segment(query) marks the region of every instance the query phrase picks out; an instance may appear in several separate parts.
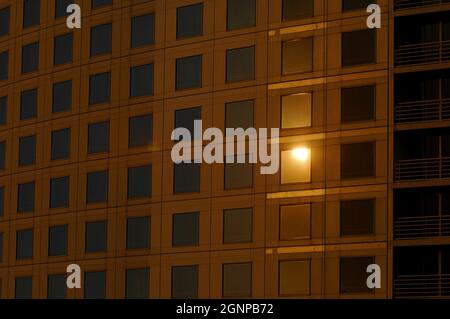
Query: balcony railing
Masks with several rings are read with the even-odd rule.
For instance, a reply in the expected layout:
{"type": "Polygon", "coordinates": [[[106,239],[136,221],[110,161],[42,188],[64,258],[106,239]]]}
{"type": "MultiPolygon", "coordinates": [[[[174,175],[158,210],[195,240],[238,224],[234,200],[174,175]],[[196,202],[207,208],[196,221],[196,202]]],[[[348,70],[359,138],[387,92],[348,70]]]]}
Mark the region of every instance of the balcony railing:
{"type": "Polygon", "coordinates": [[[403,123],[433,121],[446,120],[450,119],[450,99],[438,99],[436,100],[430,100],[407,102],[400,102],[396,104],[395,111],[395,119],[396,123],[403,123]]]}
{"type": "Polygon", "coordinates": [[[420,180],[429,179],[446,178],[450,178],[450,157],[445,157],[441,158],[430,158],[422,159],[400,160],[396,162],[395,167],[395,178],[397,181],[410,180],[420,180]]]}
{"type": "Polygon", "coordinates": [[[434,5],[438,5],[448,3],[450,3],[450,1],[448,0],[395,0],[395,9],[397,10],[409,8],[420,7],[434,5]]]}
{"type": "Polygon", "coordinates": [[[446,61],[450,61],[450,41],[439,41],[437,42],[429,42],[416,44],[404,45],[399,46],[395,51],[395,62],[396,66],[401,66],[405,65],[418,64],[437,63],[446,61]]]}
{"type": "Polygon", "coordinates": [[[398,298],[427,297],[450,296],[450,274],[436,275],[401,275],[397,276],[394,280],[394,296],[398,298]]]}
{"type": "Polygon", "coordinates": [[[396,239],[419,238],[427,237],[450,236],[450,215],[445,215],[443,216],[412,217],[401,217],[396,220],[394,226],[394,236],[396,239]]]}

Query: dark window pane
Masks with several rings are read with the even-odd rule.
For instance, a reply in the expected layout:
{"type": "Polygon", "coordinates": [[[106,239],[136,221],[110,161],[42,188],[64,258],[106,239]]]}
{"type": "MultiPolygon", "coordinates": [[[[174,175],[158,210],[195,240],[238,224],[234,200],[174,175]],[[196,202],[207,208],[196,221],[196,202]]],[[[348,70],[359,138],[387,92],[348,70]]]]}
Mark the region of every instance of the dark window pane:
{"type": "Polygon", "coordinates": [[[200,164],[194,163],[181,163],[179,164],[174,164],[174,188],[173,190],[175,194],[190,193],[200,192],[200,164]]]}
{"type": "Polygon", "coordinates": [[[151,113],[146,115],[136,116],[129,118],[129,147],[135,147],[146,146],[152,144],[153,126],[153,118],[151,113]]]}
{"type": "Polygon", "coordinates": [[[245,163],[237,163],[238,157],[234,157],[234,163],[227,163],[228,159],[224,160],[227,162],[224,165],[224,188],[228,190],[229,189],[248,188],[253,186],[253,164],[249,162],[250,160],[248,156],[245,156],[245,163]]]}
{"type": "Polygon", "coordinates": [[[194,121],[197,120],[201,120],[201,107],[196,107],[192,108],[176,110],[175,113],[175,128],[185,128],[189,130],[191,137],[191,139],[194,139],[194,121]]]}
{"type": "Polygon", "coordinates": [[[131,47],[134,48],[141,46],[147,45],[154,44],[155,36],[155,13],[151,13],[145,15],[132,17],[132,24],[131,47]]]}
{"type": "Polygon", "coordinates": [[[135,218],[127,218],[127,249],[144,249],[149,248],[150,242],[150,217],[137,217],[135,218]]]}
{"type": "Polygon", "coordinates": [[[248,27],[252,27],[256,25],[256,0],[227,0],[227,29],[230,30],[248,27]]]}
{"type": "Polygon", "coordinates": [[[3,217],[4,213],[4,209],[5,193],[5,189],[3,185],[1,188],[0,186],[0,218],[3,217]]]}
{"type": "Polygon", "coordinates": [[[23,0],[23,28],[26,28],[34,26],[39,24],[40,22],[40,0],[23,0]]]}
{"type": "Polygon", "coordinates": [[[346,32],[342,33],[342,66],[351,66],[372,63],[376,62],[376,31],[369,29],[361,30],[346,32]]]}
{"type": "Polygon", "coordinates": [[[172,267],[172,299],[194,299],[198,297],[198,265],[193,265],[191,266],[178,266],[172,267]]]}
{"type": "Polygon", "coordinates": [[[0,8],[0,37],[4,36],[9,34],[10,14],[10,7],[0,8]]]}
{"type": "Polygon", "coordinates": [[[153,75],[154,77],[153,68],[153,64],[148,64],[146,65],[131,67],[130,72],[130,97],[134,97],[149,96],[153,95],[153,75]]]}
{"type": "Polygon", "coordinates": [[[366,200],[351,200],[341,201],[340,206],[341,232],[341,236],[358,235],[372,235],[374,231],[375,201],[376,200],[370,199],[366,200]]]}
{"type": "Polygon", "coordinates": [[[300,205],[286,205],[280,206],[279,236],[279,239],[285,241],[292,240],[311,239],[311,204],[302,204],[300,205]]]}
{"type": "Polygon", "coordinates": [[[72,80],[61,82],[53,84],[53,95],[52,108],[52,112],[60,112],[70,110],[72,105],[72,80]]]}
{"type": "Polygon", "coordinates": [[[7,80],[8,78],[8,68],[9,52],[7,51],[0,53],[0,81],[7,80]]]}
{"type": "Polygon", "coordinates": [[[70,144],[71,132],[70,128],[52,131],[51,148],[51,159],[53,160],[69,158],[70,156],[70,144]]]}
{"type": "Polygon", "coordinates": [[[7,121],[7,106],[8,100],[7,96],[1,96],[0,99],[0,125],[5,125],[7,121]]]}
{"type": "Polygon", "coordinates": [[[109,148],[109,122],[101,122],[88,125],[88,153],[91,154],[104,152],[108,152],[109,148]]]}
{"type": "Polygon", "coordinates": [[[252,241],[252,228],[253,212],[252,208],[244,208],[242,209],[230,209],[224,210],[223,215],[223,243],[244,243],[252,241]]]}
{"type": "Polygon", "coordinates": [[[306,18],[310,18],[314,16],[314,0],[283,0],[282,7],[283,13],[283,20],[292,20],[306,18]]]}
{"type": "Polygon", "coordinates": [[[89,102],[90,105],[103,103],[107,103],[110,101],[111,89],[111,74],[108,72],[105,73],[90,75],[89,102]]]}
{"type": "Polygon", "coordinates": [[[106,202],[108,198],[108,171],[102,171],[98,172],[87,173],[87,203],[95,203],[106,202]]]}
{"type": "Polygon", "coordinates": [[[34,181],[32,182],[24,183],[18,185],[18,203],[17,212],[20,213],[30,212],[34,211],[35,193],[35,183],[34,181]]]}
{"type": "Polygon", "coordinates": [[[223,276],[222,291],[223,297],[243,298],[247,297],[251,297],[252,293],[252,263],[237,263],[233,264],[223,264],[223,276]]]}
{"type": "MultiPolygon", "coordinates": [[[[73,48],[72,50],[73,44],[73,35],[74,34],[70,33],[69,34],[59,35],[61,36],[56,36],[54,39],[54,65],[58,65],[66,63],[72,62],[73,48]]],[[[74,0],[69,0],[72,1],[74,0]]]]}
{"type": "Polygon", "coordinates": [[[344,293],[348,293],[369,292],[370,290],[367,286],[366,282],[367,280],[368,274],[366,271],[368,266],[374,263],[374,257],[342,257],[340,260],[340,292],[344,294],[344,293]]]}
{"type": "Polygon", "coordinates": [[[299,73],[306,72],[311,72],[313,69],[313,38],[304,38],[300,39],[291,41],[284,41],[283,44],[282,71],[283,75],[299,73]]]}
{"type": "Polygon", "coordinates": [[[374,4],[378,3],[374,0],[342,0],[342,10],[345,11],[360,9],[366,9],[370,4],[374,4]]]}
{"type": "Polygon", "coordinates": [[[126,269],[126,290],[125,299],[145,299],[149,297],[149,268],[144,268],[140,269],[126,269]]]}
{"type": "Polygon", "coordinates": [[[107,221],[100,221],[98,222],[92,222],[86,223],[86,238],[85,249],[86,253],[106,252],[107,246],[107,221]]]}
{"type": "Polygon", "coordinates": [[[92,8],[95,8],[107,5],[111,5],[112,4],[112,0],[92,0],[92,8]]]}
{"type": "Polygon", "coordinates": [[[21,92],[20,107],[20,119],[23,120],[34,118],[37,116],[38,93],[38,89],[33,89],[29,90],[23,91],[21,92]]]}
{"type": "Polygon", "coordinates": [[[0,263],[3,262],[3,237],[4,237],[2,232],[1,234],[0,232],[0,263]]]}
{"type": "Polygon", "coordinates": [[[57,18],[67,16],[70,14],[66,12],[67,7],[71,4],[74,3],[74,0],[55,0],[55,18],[57,18]]]}
{"type": "Polygon", "coordinates": [[[32,297],[32,277],[30,276],[28,277],[19,277],[15,278],[15,299],[31,299],[32,297]]]}
{"type": "Polygon", "coordinates": [[[97,55],[111,53],[112,45],[112,24],[107,24],[99,25],[91,28],[91,48],[90,53],[91,57],[97,55]]]}
{"type": "Polygon", "coordinates": [[[34,43],[22,46],[22,73],[27,73],[35,71],[37,71],[39,66],[39,42],[34,43]]]}
{"type": "Polygon", "coordinates": [[[106,273],[103,271],[96,272],[85,272],[84,291],[84,299],[104,299],[106,296],[106,273]]]}
{"type": "Polygon", "coordinates": [[[227,50],[226,57],[226,69],[227,67],[226,81],[229,83],[235,82],[244,81],[254,80],[255,74],[255,49],[252,45],[252,47],[233,49],[227,50]]]}
{"type": "Polygon", "coordinates": [[[48,254],[50,256],[63,256],[67,255],[68,228],[68,225],[63,225],[59,226],[49,227],[49,233],[48,254]]]}
{"type": "Polygon", "coordinates": [[[36,137],[37,136],[33,135],[31,136],[21,137],[19,140],[19,165],[22,166],[31,165],[35,164],[36,152],[36,137]]]}
{"type": "Polygon", "coordinates": [[[176,59],[176,89],[179,90],[183,89],[200,88],[202,85],[202,55],[195,56],[176,59]]]}
{"type": "Polygon", "coordinates": [[[66,299],[66,275],[64,274],[55,274],[51,275],[48,275],[47,292],[47,298],[50,299],[66,299]]]}
{"type": "Polygon", "coordinates": [[[0,170],[4,170],[5,168],[6,150],[6,141],[1,141],[0,144],[0,170]]]}
{"type": "Polygon", "coordinates": [[[365,143],[345,144],[341,145],[341,178],[344,179],[354,178],[371,177],[375,175],[375,142],[369,142],[365,143]]]}
{"type": "Polygon", "coordinates": [[[254,121],[254,100],[247,100],[245,101],[240,101],[228,103],[225,106],[225,112],[226,112],[225,116],[226,120],[225,119],[226,128],[240,128],[247,129],[253,127],[254,121]]]}
{"type": "Polygon", "coordinates": [[[341,121],[345,123],[357,121],[366,121],[374,119],[375,107],[375,86],[363,86],[365,87],[342,88],[341,105],[341,121]]]}
{"type": "Polygon", "coordinates": [[[151,164],[146,166],[128,168],[128,199],[151,197],[152,191],[152,168],[151,164]]]}
{"type": "Polygon", "coordinates": [[[26,230],[21,230],[17,231],[16,236],[16,259],[19,260],[31,259],[33,256],[33,229],[28,229],[26,230]]]}
{"type": "Polygon", "coordinates": [[[197,4],[191,5],[177,8],[177,38],[183,38],[195,36],[202,35],[203,29],[203,3],[199,3],[197,4]]]}
{"type": "Polygon", "coordinates": [[[173,217],[172,243],[173,247],[186,246],[197,246],[199,241],[199,215],[198,211],[193,213],[174,214],[173,217]]]}
{"type": "Polygon", "coordinates": [[[50,184],[50,208],[54,208],[69,207],[69,180],[70,182],[69,176],[51,179],[50,184]]]}

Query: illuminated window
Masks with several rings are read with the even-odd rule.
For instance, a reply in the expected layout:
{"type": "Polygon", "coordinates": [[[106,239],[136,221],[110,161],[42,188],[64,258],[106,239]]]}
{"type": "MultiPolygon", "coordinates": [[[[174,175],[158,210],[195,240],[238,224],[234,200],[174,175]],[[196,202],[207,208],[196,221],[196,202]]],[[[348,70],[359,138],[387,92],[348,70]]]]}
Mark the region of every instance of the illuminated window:
{"type": "Polygon", "coordinates": [[[305,183],[311,181],[311,153],[310,149],[306,148],[297,148],[295,149],[281,152],[281,184],[296,183],[305,183]]]}
{"type": "Polygon", "coordinates": [[[310,127],[312,124],[312,117],[311,113],[312,105],[312,93],[298,93],[300,94],[287,95],[282,97],[281,108],[282,106],[281,127],[284,129],[298,128],[305,127],[310,127]]]}
{"type": "Polygon", "coordinates": [[[279,266],[279,296],[310,295],[310,260],[302,260],[300,261],[280,261],[279,266]]]}
{"type": "Polygon", "coordinates": [[[292,205],[280,206],[280,240],[289,240],[310,239],[311,214],[311,204],[303,204],[301,205],[292,205]]]}

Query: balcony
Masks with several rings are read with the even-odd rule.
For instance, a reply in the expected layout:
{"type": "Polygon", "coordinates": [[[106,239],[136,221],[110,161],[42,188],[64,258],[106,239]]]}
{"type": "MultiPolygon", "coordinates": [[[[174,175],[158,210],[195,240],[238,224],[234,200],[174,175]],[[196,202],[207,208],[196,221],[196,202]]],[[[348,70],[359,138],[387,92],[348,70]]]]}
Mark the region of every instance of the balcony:
{"type": "Polygon", "coordinates": [[[450,297],[450,274],[438,274],[436,275],[399,275],[394,280],[394,296],[397,298],[430,297],[437,297],[441,296],[446,297],[450,297]]]}
{"type": "Polygon", "coordinates": [[[450,236],[450,215],[446,216],[431,216],[409,217],[400,217],[395,221],[394,226],[394,237],[397,239],[405,239],[418,238],[429,237],[450,236]]]}
{"type": "Polygon", "coordinates": [[[395,181],[414,180],[422,180],[431,179],[446,178],[450,178],[450,157],[446,157],[444,158],[430,158],[418,159],[398,160],[395,164],[395,181]]]}
{"type": "Polygon", "coordinates": [[[450,120],[450,98],[446,99],[426,100],[419,101],[403,102],[397,102],[395,109],[395,123],[402,123],[427,122],[445,120],[450,120]]]}
{"type": "Polygon", "coordinates": [[[439,5],[443,4],[450,3],[450,0],[395,0],[395,5],[394,3],[395,10],[399,10],[403,9],[414,8],[429,6],[435,5],[439,5]]]}
{"type": "Polygon", "coordinates": [[[439,63],[443,62],[450,61],[450,41],[440,41],[436,42],[430,42],[414,44],[410,44],[400,45],[396,48],[395,53],[395,65],[400,66],[422,64],[439,63]]]}

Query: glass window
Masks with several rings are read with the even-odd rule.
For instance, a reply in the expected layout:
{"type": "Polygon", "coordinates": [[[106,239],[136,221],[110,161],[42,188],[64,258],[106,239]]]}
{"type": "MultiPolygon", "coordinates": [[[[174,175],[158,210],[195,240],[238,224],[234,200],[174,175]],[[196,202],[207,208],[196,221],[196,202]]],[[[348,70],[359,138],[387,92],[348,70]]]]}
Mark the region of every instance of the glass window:
{"type": "Polygon", "coordinates": [[[312,123],[312,93],[300,93],[296,94],[288,95],[282,97],[281,103],[282,111],[281,125],[283,129],[301,128],[306,127],[311,127],[312,123]]]}
{"type": "Polygon", "coordinates": [[[252,27],[256,25],[256,0],[227,0],[227,29],[232,30],[241,28],[252,27]]]}
{"type": "Polygon", "coordinates": [[[146,249],[150,247],[150,217],[136,217],[127,219],[127,249],[146,249]]]}
{"type": "Polygon", "coordinates": [[[174,164],[174,183],[173,190],[174,194],[191,193],[200,192],[200,164],[196,163],[181,163],[179,164],[174,164]]]}
{"type": "Polygon", "coordinates": [[[92,172],[87,174],[87,197],[86,199],[87,203],[96,203],[107,202],[108,198],[108,171],[101,171],[97,172],[92,172]]]}
{"type": "Polygon", "coordinates": [[[225,108],[225,128],[240,128],[247,129],[253,127],[254,123],[254,100],[247,100],[245,101],[241,101],[226,103],[225,108]]]}
{"type": "Polygon", "coordinates": [[[17,211],[19,213],[32,212],[34,211],[35,193],[35,182],[33,181],[34,182],[30,182],[19,184],[18,187],[18,201],[17,206],[18,204],[17,211]]]}
{"type": "Polygon", "coordinates": [[[299,148],[291,150],[281,152],[281,184],[296,183],[306,183],[311,181],[311,150],[308,148],[299,148]]]}
{"type": "Polygon", "coordinates": [[[226,82],[229,83],[244,81],[254,80],[255,76],[255,50],[254,46],[250,47],[240,48],[227,50],[226,57],[226,66],[227,70],[226,77],[226,82]]]}
{"type": "Polygon", "coordinates": [[[3,260],[3,233],[0,233],[0,264],[3,260]]]}
{"type": "Polygon", "coordinates": [[[374,120],[375,106],[375,86],[364,86],[362,87],[343,88],[341,91],[341,119],[342,123],[346,123],[358,121],[365,121],[374,120]]]}
{"type": "Polygon", "coordinates": [[[370,290],[367,286],[366,282],[368,275],[366,271],[368,266],[374,263],[374,257],[340,257],[340,293],[344,294],[347,293],[369,292],[370,290]]]}
{"type": "Polygon", "coordinates": [[[95,271],[93,272],[85,272],[84,289],[84,299],[104,299],[106,296],[106,271],[95,271]]]}
{"type": "MultiPolygon", "coordinates": [[[[70,33],[54,37],[54,66],[66,63],[72,62],[73,54],[73,34],[71,33],[70,33]]],[[[74,0],[69,0],[72,1],[74,0]]]]}
{"type": "Polygon", "coordinates": [[[39,70],[38,69],[39,63],[39,42],[35,42],[35,43],[28,44],[23,46],[22,49],[22,73],[28,73],[39,70]]]}
{"type": "Polygon", "coordinates": [[[284,21],[299,19],[310,18],[314,17],[314,0],[304,0],[300,1],[296,0],[283,0],[282,4],[283,18],[284,21]]]}
{"type": "Polygon", "coordinates": [[[105,152],[109,152],[109,121],[94,123],[88,125],[88,154],[92,154],[105,152]]]}
{"type": "Polygon", "coordinates": [[[0,37],[4,36],[9,34],[10,16],[10,7],[5,7],[0,9],[0,37]]]}
{"type": "Polygon", "coordinates": [[[0,81],[8,80],[8,68],[9,52],[7,51],[5,51],[0,53],[0,81]]]}
{"type": "Polygon", "coordinates": [[[152,114],[148,114],[144,115],[136,116],[129,118],[129,147],[138,147],[150,145],[152,144],[153,128],[153,118],[152,114]]]}
{"type": "Polygon", "coordinates": [[[21,92],[20,105],[20,119],[23,120],[34,118],[37,116],[38,93],[38,89],[33,89],[29,90],[23,91],[21,92]]]}
{"type": "Polygon", "coordinates": [[[54,178],[50,180],[50,208],[60,208],[69,206],[69,180],[70,182],[69,176],[63,176],[65,177],[54,178]]]}
{"type": "Polygon", "coordinates": [[[92,0],[92,8],[95,8],[107,5],[111,5],[112,4],[112,0],[92,0]]]}
{"type": "Polygon", "coordinates": [[[310,238],[311,222],[311,204],[303,204],[301,205],[290,205],[280,206],[280,223],[279,227],[280,235],[280,240],[286,241],[289,240],[295,240],[308,239],[310,238]]]}
{"type": "Polygon", "coordinates": [[[364,143],[345,144],[341,145],[341,178],[344,179],[358,178],[369,177],[374,177],[375,173],[375,142],[366,142],[364,143]]]}
{"type": "Polygon", "coordinates": [[[175,111],[175,128],[184,128],[188,129],[191,135],[191,139],[194,139],[194,121],[197,120],[201,120],[201,107],[192,107],[194,108],[180,109],[175,111]]]}
{"type": "Polygon", "coordinates": [[[3,217],[4,213],[4,209],[5,195],[5,188],[6,187],[2,186],[0,188],[0,218],[3,217]]]}
{"type": "Polygon", "coordinates": [[[362,235],[369,235],[373,234],[374,229],[375,203],[375,199],[366,199],[362,200],[346,200],[340,202],[340,212],[341,232],[341,236],[362,235]]]}
{"type": "Polygon", "coordinates": [[[143,268],[139,269],[126,269],[126,288],[125,299],[147,299],[149,296],[149,279],[150,281],[149,272],[149,268],[143,268]]]}
{"type": "Polygon", "coordinates": [[[149,96],[153,95],[153,64],[148,64],[144,65],[131,67],[130,72],[130,97],[134,97],[149,96]]]}
{"type": "Polygon", "coordinates": [[[61,159],[65,159],[70,157],[70,145],[71,131],[69,127],[64,129],[52,131],[51,138],[51,159],[54,160],[61,159]]]}
{"type": "Polygon", "coordinates": [[[54,226],[49,228],[48,256],[66,256],[67,254],[68,229],[68,225],[61,225],[59,226],[54,226]]]}
{"type": "Polygon", "coordinates": [[[172,244],[174,247],[185,246],[197,246],[199,242],[199,212],[194,212],[192,213],[185,213],[173,214],[172,244]]]}
{"type": "Polygon", "coordinates": [[[6,141],[1,141],[0,144],[0,170],[4,170],[5,169],[6,151],[6,141]]]}
{"type": "Polygon", "coordinates": [[[143,166],[128,168],[128,199],[151,197],[152,191],[152,165],[143,166]]]}
{"type": "Polygon", "coordinates": [[[356,10],[361,9],[365,9],[371,4],[375,4],[378,2],[374,0],[342,0],[342,10],[345,11],[356,10]]]}
{"type": "Polygon", "coordinates": [[[191,5],[177,8],[177,39],[190,37],[202,35],[203,31],[203,3],[199,3],[191,5]]]}
{"type": "Polygon", "coordinates": [[[132,24],[131,47],[136,48],[141,46],[154,44],[155,38],[155,13],[150,13],[144,15],[132,17],[132,24]]]}
{"type": "Polygon", "coordinates": [[[307,72],[311,72],[313,69],[313,37],[287,41],[283,41],[282,46],[282,71],[283,75],[293,74],[298,73],[307,72]]]}
{"type": "MultiPolygon", "coordinates": [[[[66,282],[66,275],[64,274],[50,274],[52,275],[48,275],[47,290],[47,299],[66,299],[66,291],[67,287],[66,282]]],[[[72,1],[74,0],[69,0],[72,1]]]]}
{"type": "Polygon", "coordinates": [[[109,103],[110,99],[111,91],[111,75],[109,71],[104,73],[96,74],[90,76],[89,91],[89,104],[91,105],[105,103],[109,103]]]}
{"type": "Polygon", "coordinates": [[[38,25],[40,22],[40,0],[23,0],[23,27],[24,29],[30,27],[38,25]]]}
{"type": "Polygon", "coordinates": [[[176,90],[196,88],[200,88],[202,85],[202,55],[196,55],[198,56],[185,57],[176,59],[176,90]]]}
{"type": "Polygon", "coordinates": [[[72,80],[56,83],[53,84],[53,90],[52,111],[53,113],[60,112],[70,110],[72,105],[72,80]]]}
{"type": "Polygon", "coordinates": [[[360,65],[365,64],[372,63],[376,62],[376,31],[372,29],[366,29],[362,30],[352,31],[342,33],[342,67],[360,65]]]}
{"type": "Polygon", "coordinates": [[[98,221],[96,222],[90,222],[86,223],[86,232],[85,253],[91,253],[106,252],[107,248],[107,221],[98,221]]]}
{"type": "Polygon", "coordinates": [[[16,277],[15,280],[15,299],[31,299],[32,297],[32,278],[31,276],[28,276],[24,277],[16,277]]]}
{"type": "Polygon", "coordinates": [[[91,27],[91,40],[90,45],[91,43],[90,53],[91,57],[98,55],[104,54],[111,53],[112,47],[112,23],[100,25],[91,27]]]}
{"type": "Polygon", "coordinates": [[[223,264],[222,293],[223,297],[230,298],[250,298],[252,294],[252,262],[247,262],[245,263],[241,263],[223,264]]]}
{"type": "Polygon", "coordinates": [[[55,18],[58,18],[62,17],[67,16],[70,14],[66,12],[67,7],[75,1],[72,0],[55,0],[55,18]]]}
{"type": "Polygon", "coordinates": [[[224,163],[224,188],[227,190],[243,188],[249,188],[253,186],[253,163],[248,162],[250,160],[248,155],[246,155],[245,163],[237,163],[238,158],[239,157],[235,156],[234,163],[224,163]]]}
{"type": "Polygon", "coordinates": [[[252,241],[253,217],[253,208],[242,208],[240,209],[227,209],[223,211],[223,243],[247,243],[252,241]]]}
{"type": "Polygon", "coordinates": [[[7,119],[7,106],[8,100],[7,96],[0,96],[0,125],[6,125],[7,119]]]}
{"type": "Polygon", "coordinates": [[[22,260],[29,259],[33,258],[33,229],[27,229],[25,230],[18,230],[16,234],[16,259],[18,260],[22,260]]]}
{"type": "Polygon", "coordinates": [[[302,260],[300,261],[280,261],[279,266],[279,295],[282,296],[309,295],[310,293],[310,260],[302,260]]]}
{"type": "Polygon", "coordinates": [[[190,266],[176,266],[172,267],[172,286],[171,293],[173,299],[193,299],[198,298],[198,265],[192,265],[190,266]]]}
{"type": "Polygon", "coordinates": [[[36,154],[36,137],[37,136],[33,135],[32,136],[28,136],[19,138],[19,166],[22,166],[31,165],[35,164],[36,154]]]}

